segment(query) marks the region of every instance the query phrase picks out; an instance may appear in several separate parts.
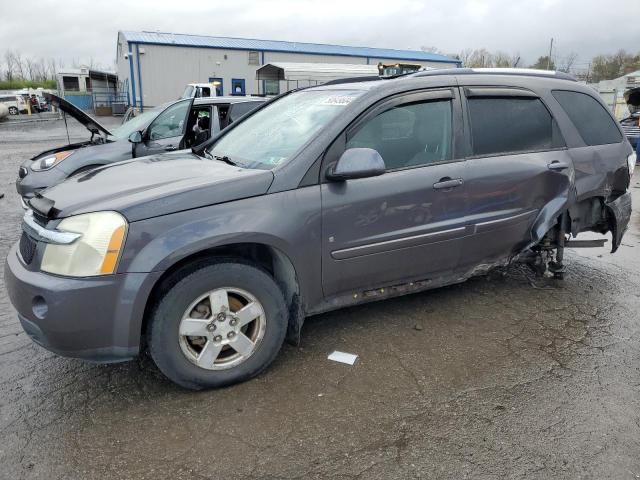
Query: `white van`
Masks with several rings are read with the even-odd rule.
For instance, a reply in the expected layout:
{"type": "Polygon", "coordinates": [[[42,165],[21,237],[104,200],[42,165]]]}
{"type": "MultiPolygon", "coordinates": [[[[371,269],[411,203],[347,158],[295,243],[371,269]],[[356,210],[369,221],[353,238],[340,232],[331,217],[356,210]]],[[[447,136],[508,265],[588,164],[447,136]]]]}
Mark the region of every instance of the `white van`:
{"type": "Polygon", "coordinates": [[[212,82],[210,83],[192,83],[188,84],[180,98],[199,98],[214,97],[218,96],[217,94],[216,87],[219,86],[219,82],[212,82]]]}
{"type": "Polygon", "coordinates": [[[10,115],[17,115],[20,113],[27,113],[27,107],[25,99],[22,95],[10,94],[2,94],[0,97],[0,103],[5,104],[8,108],[10,115]]]}

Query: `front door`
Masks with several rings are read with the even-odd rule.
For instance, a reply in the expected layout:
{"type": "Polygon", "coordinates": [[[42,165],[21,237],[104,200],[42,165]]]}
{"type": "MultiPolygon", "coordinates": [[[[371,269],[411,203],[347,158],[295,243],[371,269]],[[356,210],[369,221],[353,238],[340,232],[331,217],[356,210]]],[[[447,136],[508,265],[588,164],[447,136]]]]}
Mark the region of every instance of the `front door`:
{"type": "Polygon", "coordinates": [[[345,149],[363,147],[376,149],[385,161],[387,172],[380,176],[339,182],[322,183],[322,271],[324,292],[326,296],[358,292],[380,286],[408,282],[414,279],[429,279],[448,274],[456,267],[465,230],[464,220],[466,200],[463,176],[465,161],[459,161],[453,133],[460,118],[457,93],[451,90],[404,95],[379,105],[334,142],[326,155],[323,170],[336,160],[345,149]]]}
{"type": "Polygon", "coordinates": [[[513,253],[532,242],[533,238],[546,234],[544,225],[553,224],[558,213],[566,203],[570,191],[573,165],[552,115],[538,96],[527,90],[475,87],[465,89],[470,132],[472,155],[466,162],[465,180],[469,201],[468,222],[474,233],[466,238],[461,267],[472,269],[480,265],[507,259],[513,253]]]}
{"type": "Polygon", "coordinates": [[[188,99],[175,103],[168,107],[154,119],[144,133],[143,142],[136,146],[136,157],[140,157],[152,154],[176,150],[180,149],[187,123],[187,116],[191,109],[193,99],[188,99]]]}

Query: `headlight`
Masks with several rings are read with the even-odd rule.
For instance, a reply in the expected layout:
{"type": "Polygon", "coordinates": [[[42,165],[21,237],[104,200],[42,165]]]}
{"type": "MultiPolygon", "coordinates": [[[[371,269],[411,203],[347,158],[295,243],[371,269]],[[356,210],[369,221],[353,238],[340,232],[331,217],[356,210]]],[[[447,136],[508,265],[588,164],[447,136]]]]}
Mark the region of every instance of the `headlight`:
{"type": "Polygon", "coordinates": [[[637,159],[637,156],[635,152],[633,153],[629,154],[627,159],[630,178],[633,175],[637,159]]]}
{"type": "Polygon", "coordinates": [[[36,172],[47,170],[49,170],[72,154],[74,151],[64,151],[60,152],[35,160],[31,166],[31,169],[36,172]]]}
{"type": "Polygon", "coordinates": [[[78,277],[111,274],[115,272],[125,239],[127,226],[126,220],[119,213],[106,211],[79,215],[66,218],[59,223],[57,230],[82,234],[75,242],[65,245],[47,244],[45,250],[41,267],[42,271],[55,274],[78,277]]]}

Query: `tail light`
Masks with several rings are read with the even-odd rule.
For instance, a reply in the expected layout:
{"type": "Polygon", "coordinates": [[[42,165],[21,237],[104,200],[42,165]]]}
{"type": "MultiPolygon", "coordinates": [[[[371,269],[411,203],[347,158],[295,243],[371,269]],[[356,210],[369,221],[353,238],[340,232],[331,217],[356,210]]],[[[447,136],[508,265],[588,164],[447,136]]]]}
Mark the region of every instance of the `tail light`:
{"type": "Polygon", "coordinates": [[[637,159],[637,156],[635,152],[630,154],[627,156],[628,167],[630,177],[633,175],[637,159]]]}

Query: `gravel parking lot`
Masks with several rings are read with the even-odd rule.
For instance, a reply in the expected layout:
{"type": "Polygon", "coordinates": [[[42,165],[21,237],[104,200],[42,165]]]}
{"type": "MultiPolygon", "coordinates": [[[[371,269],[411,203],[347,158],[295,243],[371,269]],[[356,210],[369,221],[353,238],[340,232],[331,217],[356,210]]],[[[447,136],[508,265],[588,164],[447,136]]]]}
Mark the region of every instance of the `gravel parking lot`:
{"type": "MultiPolygon", "coordinates": [[[[271,369],[253,381],[226,389],[196,393],[181,390],[164,378],[147,358],[118,365],[95,365],[57,357],[32,343],[22,331],[0,280],[0,478],[92,479],[111,478],[175,479],[454,478],[492,479],[513,478],[640,479],[640,220],[636,211],[619,252],[612,256],[606,248],[567,252],[568,271],[564,282],[536,279],[523,269],[513,268],[455,286],[313,317],[304,326],[301,348],[285,346],[271,369]],[[352,367],[327,361],[327,354],[335,349],[358,354],[361,361],[352,367]]],[[[28,157],[67,140],[63,122],[54,121],[15,126],[0,125],[0,212],[0,254],[3,258],[18,237],[22,210],[13,184],[19,163],[28,157]]],[[[634,182],[634,201],[640,203],[640,174],[634,182]]],[[[71,140],[86,138],[81,127],[71,129],[71,140]]]]}

